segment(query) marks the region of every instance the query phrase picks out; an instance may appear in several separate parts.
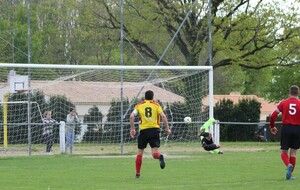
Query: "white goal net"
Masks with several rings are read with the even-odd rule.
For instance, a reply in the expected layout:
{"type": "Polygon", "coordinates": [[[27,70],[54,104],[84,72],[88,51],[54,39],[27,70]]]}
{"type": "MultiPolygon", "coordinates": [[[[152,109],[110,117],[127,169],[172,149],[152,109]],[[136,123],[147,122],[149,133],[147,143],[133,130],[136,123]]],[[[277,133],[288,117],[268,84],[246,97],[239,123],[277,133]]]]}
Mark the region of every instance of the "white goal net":
{"type": "MultiPolygon", "coordinates": [[[[79,65],[75,66],[67,65],[21,64],[0,63],[1,70],[9,72],[13,68],[17,75],[24,75],[30,78],[28,92],[16,93],[9,93],[9,83],[5,78],[1,79],[0,104],[0,112],[2,116],[0,120],[0,146],[8,154],[18,154],[30,151],[30,154],[43,154],[46,148],[41,115],[47,111],[52,111],[52,118],[58,122],[65,121],[70,108],[75,108],[80,120],[75,129],[75,137],[74,154],[80,154],[93,153],[97,154],[108,153],[126,153],[135,151],[137,138],[131,139],[130,134],[129,116],[135,105],[144,98],[145,91],[150,90],[154,91],[154,99],[162,106],[170,124],[172,134],[167,138],[163,129],[161,135],[161,145],[167,144],[169,149],[173,143],[177,145],[190,143],[200,148],[199,138],[197,134],[199,127],[213,115],[213,75],[212,66],[105,66],[79,65]],[[193,119],[190,124],[185,124],[184,119],[187,115],[193,119]],[[6,106],[3,97],[8,95],[6,106]]],[[[53,127],[53,140],[54,144],[52,148],[54,153],[60,153],[59,144],[60,144],[59,125],[53,127]]],[[[135,124],[138,128],[138,117],[135,124]]]]}

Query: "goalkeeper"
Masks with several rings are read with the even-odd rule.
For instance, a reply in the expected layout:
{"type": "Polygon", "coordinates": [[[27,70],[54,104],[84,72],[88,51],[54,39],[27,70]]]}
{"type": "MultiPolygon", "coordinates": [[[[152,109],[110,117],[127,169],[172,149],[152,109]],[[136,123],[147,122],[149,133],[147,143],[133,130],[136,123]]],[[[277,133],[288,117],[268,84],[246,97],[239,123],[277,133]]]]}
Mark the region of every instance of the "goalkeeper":
{"type": "Polygon", "coordinates": [[[215,120],[214,118],[210,118],[208,121],[203,124],[200,128],[200,138],[203,149],[210,152],[211,153],[223,154],[223,153],[220,149],[219,151],[220,145],[218,144],[216,144],[213,142],[212,135],[209,131],[210,126],[215,122],[215,120]]]}

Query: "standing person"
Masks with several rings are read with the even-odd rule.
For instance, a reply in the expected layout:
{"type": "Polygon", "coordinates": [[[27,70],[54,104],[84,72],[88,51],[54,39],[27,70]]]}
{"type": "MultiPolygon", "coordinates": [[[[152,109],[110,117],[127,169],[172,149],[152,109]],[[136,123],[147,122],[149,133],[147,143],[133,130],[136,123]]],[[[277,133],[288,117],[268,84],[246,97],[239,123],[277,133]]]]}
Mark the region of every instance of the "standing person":
{"type": "Polygon", "coordinates": [[[76,108],[70,108],[69,113],[67,116],[66,121],[66,126],[65,130],[66,142],[65,152],[67,153],[67,149],[69,145],[70,148],[70,152],[72,155],[74,146],[75,131],[75,128],[78,123],[80,123],[77,113],[75,109],[76,108]]]}
{"type": "Polygon", "coordinates": [[[154,159],[159,159],[161,169],[164,169],[165,167],[164,157],[158,150],[160,146],[160,118],[162,118],[165,128],[167,135],[171,134],[171,131],[168,125],[168,121],[166,116],[159,104],[153,101],[154,95],[153,91],[149,90],[145,92],[145,100],[137,104],[134,109],[130,116],[130,125],[131,127],[130,134],[133,139],[136,133],[134,125],[134,119],[137,114],[140,118],[139,130],[138,141],[138,151],[136,157],[136,178],[140,178],[140,172],[142,164],[142,159],[144,150],[149,142],[150,148],[151,146],[152,155],[154,159]]]}
{"type": "Polygon", "coordinates": [[[52,155],[53,153],[51,151],[53,144],[53,128],[54,126],[59,124],[56,120],[52,119],[52,113],[51,111],[48,111],[44,112],[42,121],[44,125],[43,130],[43,134],[46,144],[46,154],[48,155],[52,155]]]}
{"type": "Polygon", "coordinates": [[[296,165],[296,153],[299,148],[300,144],[300,101],[298,98],[299,91],[299,87],[295,85],[290,87],[289,93],[290,97],[280,102],[277,107],[272,113],[270,119],[270,129],[271,133],[275,135],[278,131],[274,124],[277,116],[281,111],[282,115],[282,119],[281,138],[280,144],[281,148],[281,158],[286,167],[286,180],[295,179],[292,175],[296,165]]]}

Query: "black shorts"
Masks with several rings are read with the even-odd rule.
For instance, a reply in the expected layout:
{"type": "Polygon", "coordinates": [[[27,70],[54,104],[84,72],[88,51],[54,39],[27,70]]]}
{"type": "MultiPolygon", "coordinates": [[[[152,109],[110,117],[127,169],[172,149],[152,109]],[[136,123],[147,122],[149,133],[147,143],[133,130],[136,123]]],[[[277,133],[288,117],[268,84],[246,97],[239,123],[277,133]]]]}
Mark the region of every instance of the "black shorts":
{"type": "Polygon", "coordinates": [[[204,150],[209,151],[214,150],[218,148],[216,144],[210,144],[208,145],[203,145],[204,150]]]}
{"type": "Polygon", "coordinates": [[[281,140],[280,144],[281,146],[281,150],[287,150],[290,148],[295,149],[299,149],[300,145],[300,126],[290,125],[283,125],[281,129],[281,140]]]}
{"type": "Polygon", "coordinates": [[[140,131],[139,133],[138,140],[138,148],[140,149],[144,149],[146,148],[148,143],[149,143],[151,148],[158,147],[160,147],[160,129],[158,128],[148,128],[150,129],[145,129],[140,131]]]}

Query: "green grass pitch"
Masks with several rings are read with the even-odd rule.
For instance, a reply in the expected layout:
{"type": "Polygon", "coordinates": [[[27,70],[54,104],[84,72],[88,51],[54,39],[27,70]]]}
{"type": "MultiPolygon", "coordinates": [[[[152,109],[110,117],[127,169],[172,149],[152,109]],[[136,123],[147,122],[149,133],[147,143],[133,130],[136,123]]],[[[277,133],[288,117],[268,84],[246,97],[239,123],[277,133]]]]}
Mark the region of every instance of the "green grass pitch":
{"type": "Polygon", "coordinates": [[[135,161],[134,154],[127,156],[109,156],[105,157],[97,155],[71,155],[35,156],[7,157],[0,157],[0,170],[1,190],[70,190],[133,190],[137,189],[148,190],[158,189],[169,190],[181,190],[185,189],[192,190],[206,189],[215,190],[248,190],[252,189],[275,190],[294,189],[300,186],[300,165],[295,168],[294,175],[297,179],[289,181],[285,180],[285,168],[280,159],[278,143],[256,143],[250,144],[240,143],[223,143],[224,151],[223,155],[212,154],[202,151],[190,153],[176,154],[169,153],[165,156],[166,166],[165,170],[160,169],[158,160],[146,156],[143,160],[141,175],[141,179],[135,179],[135,161]]]}

